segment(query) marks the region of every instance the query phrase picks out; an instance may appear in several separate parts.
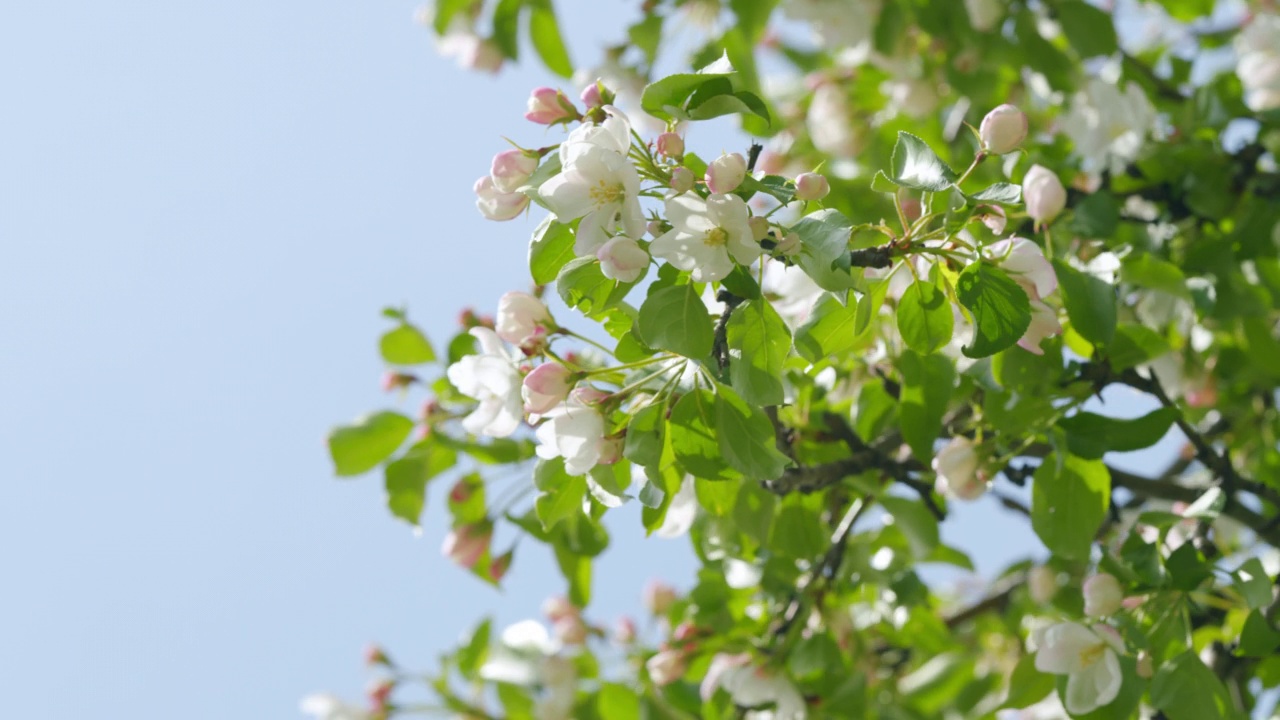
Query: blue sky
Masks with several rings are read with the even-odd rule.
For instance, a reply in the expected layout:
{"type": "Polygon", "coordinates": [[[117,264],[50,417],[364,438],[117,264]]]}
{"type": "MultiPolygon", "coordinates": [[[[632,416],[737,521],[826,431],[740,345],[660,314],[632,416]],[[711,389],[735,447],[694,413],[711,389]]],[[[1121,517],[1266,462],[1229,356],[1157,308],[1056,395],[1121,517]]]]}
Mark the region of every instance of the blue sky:
{"type": "MultiPolygon", "coordinates": [[[[446,336],[463,305],[490,312],[502,291],[526,287],[525,244],[537,218],[487,224],[473,208],[470,187],[509,134],[538,144],[541,132],[521,119],[528,89],[549,81],[534,65],[490,77],[465,74],[434,54],[428,33],[412,22],[414,2],[319,3],[302,1],[189,3],[67,1],[11,4],[0,13],[0,86],[7,97],[0,121],[0,468],[0,571],[0,666],[8,715],[50,718],[296,717],[299,696],[323,688],[357,698],[365,682],[360,649],[374,639],[411,664],[429,667],[436,653],[485,612],[514,622],[563,585],[547,555],[525,543],[505,593],[486,588],[439,558],[443,526],[438,487],[420,539],[385,512],[379,479],[333,480],[322,441],[328,426],[398,401],[378,390],[380,307],[402,303],[436,340],[446,336]]],[[[597,620],[637,611],[640,586],[652,575],[687,584],[693,567],[682,542],[644,541],[635,510],[623,508],[612,521],[615,544],[596,569],[597,620]]],[[[996,553],[982,567],[1040,548],[1029,536],[1009,547],[1016,526],[985,503],[963,511],[946,533],[996,553]]],[[[572,3],[575,13],[563,20],[579,61],[596,61],[598,42],[620,36],[622,22],[613,3],[572,3]]]]}

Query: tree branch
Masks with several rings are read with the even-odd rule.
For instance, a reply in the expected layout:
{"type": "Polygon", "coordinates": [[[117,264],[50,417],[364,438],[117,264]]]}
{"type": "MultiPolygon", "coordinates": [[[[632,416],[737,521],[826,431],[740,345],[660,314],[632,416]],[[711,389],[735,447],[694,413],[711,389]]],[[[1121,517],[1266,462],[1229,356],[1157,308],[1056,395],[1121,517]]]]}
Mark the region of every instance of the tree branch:
{"type": "Polygon", "coordinates": [[[728,371],[729,361],[727,338],[727,325],[733,311],[744,299],[725,289],[721,289],[715,298],[725,306],[715,327],[714,334],[712,354],[716,361],[722,376],[728,371]]]}

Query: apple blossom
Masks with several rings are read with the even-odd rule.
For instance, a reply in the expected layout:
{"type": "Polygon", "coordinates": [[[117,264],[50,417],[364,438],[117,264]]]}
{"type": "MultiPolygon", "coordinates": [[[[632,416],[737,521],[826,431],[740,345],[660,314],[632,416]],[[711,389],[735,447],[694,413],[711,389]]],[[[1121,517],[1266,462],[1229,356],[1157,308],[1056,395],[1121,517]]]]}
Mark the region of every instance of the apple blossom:
{"type": "Polygon", "coordinates": [[[963,0],[972,28],[980,32],[987,32],[993,29],[1002,16],[1003,12],[1003,7],[1000,0],[963,0]]]}
{"type": "Polygon", "coordinates": [[[1029,594],[1035,602],[1043,604],[1052,600],[1058,589],[1057,573],[1049,567],[1044,565],[1038,565],[1028,571],[1027,585],[1029,594]]]}
{"type": "Polygon", "coordinates": [[[747,708],[769,705],[774,706],[771,717],[775,720],[800,720],[806,717],[807,709],[804,699],[791,681],[777,671],[750,665],[750,656],[730,656],[715,668],[715,674],[710,667],[707,673],[710,683],[705,679],[700,691],[704,698],[713,695],[717,686],[725,690],[737,706],[747,708]]]}
{"type": "Polygon", "coordinates": [[[678,134],[674,132],[664,132],[657,137],[656,142],[656,146],[657,152],[665,157],[677,160],[684,156],[685,146],[683,138],[678,134]]]}
{"type": "Polygon", "coordinates": [[[785,257],[789,257],[793,256],[800,251],[802,244],[800,236],[794,232],[787,232],[778,242],[775,249],[777,253],[785,257]]]}
{"type": "Polygon", "coordinates": [[[993,260],[1013,279],[1020,284],[1033,300],[1046,297],[1057,289],[1057,278],[1051,263],[1046,259],[1041,249],[1034,241],[1018,237],[1014,237],[995,242],[984,249],[984,255],[993,260]]]}
{"type": "Polygon", "coordinates": [[[522,418],[521,381],[520,374],[494,331],[483,327],[474,327],[469,332],[480,343],[481,353],[466,356],[449,366],[446,374],[449,380],[461,393],[480,402],[478,408],[462,420],[463,427],[470,433],[497,437],[507,437],[516,430],[522,418]]]}
{"type": "Polygon", "coordinates": [[[597,461],[597,465],[611,465],[616,463],[622,459],[625,446],[625,438],[620,435],[615,436],[606,436],[601,440],[599,448],[600,455],[597,461]]]}
{"type": "Polygon", "coordinates": [[[442,555],[448,558],[456,564],[464,568],[473,568],[488,549],[492,538],[492,523],[486,522],[462,525],[451,530],[446,536],[441,549],[442,555]]]}
{"type": "Polygon", "coordinates": [[[588,636],[588,628],[578,613],[559,616],[553,622],[553,632],[557,639],[569,646],[583,645],[588,636]]]}
{"type": "Polygon", "coordinates": [[[620,644],[629,644],[635,641],[637,634],[635,622],[629,617],[624,616],[619,619],[615,626],[613,636],[614,640],[620,644]]]}
{"type": "Polygon", "coordinates": [[[486,219],[497,221],[505,221],[513,219],[521,214],[528,207],[530,200],[528,196],[522,193],[500,191],[495,185],[492,177],[484,176],[475,182],[473,189],[477,196],[476,206],[486,219]]]}
{"type": "Polygon", "coordinates": [[[532,414],[543,414],[565,401],[573,387],[573,373],[564,366],[555,362],[545,362],[526,375],[522,384],[522,396],[524,403],[524,412],[532,414]]]}
{"type": "Polygon", "coordinates": [[[627,283],[637,281],[649,264],[650,256],[636,241],[624,235],[617,235],[600,247],[596,252],[596,256],[600,262],[602,274],[607,278],[627,283]]]}
{"type": "Polygon", "coordinates": [[[1099,573],[1087,578],[1083,585],[1084,605],[1085,614],[1092,617],[1100,617],[1112,615],[1119,610],[1124,599],[1123,591],[1117,579],[1108,573],[1099,573]]]}
{"type": "Polygon", "coordinates": [[[536,153],[532,155],[517,149],[511,149],[496,154],[492,160],[490,174],[495,188],[501,193],[513,193],[526,183],[539,164],[536,153]]]}
{"type": "Polygon", "coordinates": [[[826,177],[818,173],[806,172],[797,176],[795,180],[795,199],[802,201],[814,201],[824,199],[830,192],[830,186],[826,177]]]}
{"type": "Polygon", "coordinates": [[[982,465],[982,460],[972,440],[963,436],[955,436],[945,445],[932,460],[932,468],[937,475],[939,493],[965,500],[974,500],[982,496],[987,490],[987,474],[982,465]]]}
{"type": "Polygon", "coordinates": [[[663,615],[668,611],[677,598],[677,594],[674,588],[659,580],[651,580],[646,584],[643,595],[643,601],[646,608],[654,615],[663,615]]]}
{"type": "Polygon", "coordinates": [[[1027,135],[1028,124],[1026,115],[1014,105],[1003,104],[990,111],[981,122],[979,131],[984,151],[1002,155],[1013,151],[1021,144],[1027,135]]]}
{"type": "Polygon", "coordinates": [[[669,685],[682,677],[687,670],[688,662],[685,654],[682,650],[669,648],[660,651],[649,658],[645,664],[646,671],[654,684],[660,686],[669,685]]]}
{"type": "Polygon", "coordinates": [[[975,211],[975,216],[993,233],[997,235],[1002,234],[1005,230],[1007,223],[1007,216],[1003,208],[996,205],[981,205],[975,211]]]}
{"type": "Polygon", "coordinates": [[[514,555],[514,550],[510,550],[498,556],[491,559],[488,569],[488,573],[491,579],[495,582],[500,582],[510,568],[514,555]]]}
{"type": "Polygon", "coordinates": [[[1043,351],[1040,347],[1043,340],[1049,337],[1061,334],[1063,329],[1054,309],[1044,302],[1033,298],[1030,302],[1031,310],[1031,319],[1027,329],[1018,341],[1018,345],[1024,349],[1036,355],[1042,355],[1043,351]]]}
{"type": "Polygon", "coordinates": [[[720,156],[708,164],[704,179],[709,191],[714,194],[725,194],[730,193],[737,189],[745,179],[747,174],[747,166],[746,161],[740,153],[727,153],[720,156]]]}
{"type": "Polygon", "coordinates": [[[1131,81],[1123,87],[1096,76],[1089,79],[1073,97],[1070,111],[1062,120],[1063,131],[1071,140],[1076,154],[1082,158],[1083,169],[1093,172],[1107,170],[1118,172],[1138,157],[1147,136],[1158,124],[1159,115],[1141,87],[1131,81]]]}
{"type": "Polygon", "coordinates": [[[460,13],[450,24],[448,31],[438,39],[436,49],[441,56],[454,59],[462,69],[486,72],[493,74],[500,70],[505,60],[502,50],[492,40],[479,36],[460,13]]]}
{"type": "Polygon", "coordinates": [[[1235,41],[1238,60],[1236,72],[1244,88],[1246,105],[1255,112],[1263,112],[1280,108],[1280,14],[1258,13],[1252,17],[1235,41]]]}
{"type": "Polygon", "coordinates": [[[300,709],[302,713],[313,717],[317,720],[372,720],[372,715],[367,711],[357,706],[346,703],[334,695],[326,693],[308,695],[300,701],[300,709]]]}
{"type": "Polygon", "coordinates": [[[562,91],[547,87],[540,87],[533,90],[528,100],[525,118],[535,123],[547,125],[571,121],[580,117],[577,110],[562,91]]]}
{"type": "Polygon", "coordinates": [[[670,503],[662,525],[653,533],[660,538],[671,539],[685,535],[691,528],[696,518],[698,507],[698,502],[696,496],[694,478],[690,475],[685,475],[677,492],[670,503]]]}
{"type": "Polygon", "coordinates": [[[600,463],[605,437],[605,422],[603,416],[593,407],[577,401],[572,395],[568,401],[543,414],[544,419],[535,432],[539,444],[536,450],[538,456],[545,459],[563,458],[566,473],[573,476],[581,476],[600,463]]]}
{"type": "Polygon", "coordinates": [[[598,78],[597,80],[586,85],[580,94],[580,99],[588,109],[602,108],[613,103],[615,99],[615,94],[608,88],[603,80],[598,78]]]}
{"type": "Polygon", "coordinates": [[[1035,220],[1038,225],[1048,224],[1066,207],[1066,190],[1055,173],[1038,164],[1032,166],[1025,175],[1022,186],[1024,200],[1026,204],[1028,214],[1035,220]]]}
{"type": "Polygon", "coordinates": [[[609,143],[615,137],[612,132],[604,131],[561,146],[562,172],[547,180],[539,189],[539,194],[561,222],[567,223],[581,217],[575,239],[574,251],[579,256],[593,253],[608,240],[608,235],[620,224],[623,232],[630,237],[640,237],[646,225],[639,202],[639,174],[625,154],[614,149],[609,143]]]}
{"type": "Polygon", "coordinates": [[[704,200],[690,193],[666,199],[666,216],[674,228],[651,242],[650,251],[652,255],[666,260],[679,269],[689,271],[696,282],[719,281],[733,270],[734,260],[748,266],[760,256],[760,246],[753,240],[748,218],[749,212],[745,202],[736,195],[712,195],[704,200]]]}
{"type": "Polygon", "coordinates": [[[499,299],[494,329],[499,338],[515,345],[521,345],[538,334],[539,329],[545,331],[554,327],[554,322],[545,304],[538,298],[528,293],[510,290],[499,299]]]}
{"type": "Polygon", "coordinates": [[[820,151],[842,159],[853,159],[862,148],[863,140],[861,132],[852,120],[852,113],[844,87],[836,82],[823,82],[814,90],[806,118],[806,125],[812,144],[820,151]]]}
{"type": "Polygon", "coordinates": [[[695,182],[695,178],[692,172],[688,168],[682,167],[677,167],[672,170],[669,187],[678,194],[686,193],[694,187],[695,182]]]}
{"type": "Polygon", "coordinates": [[[1123,645],[1112,629],[1103,625],[1095,625],[1091,628],[1072,622],[1061,622],[1046,628],[1040,635],[1038,648],[1035,654],[1035,668],[1041,672],[1068,676],[1064,699],[1066,708],[1071,715],[1082,715],[1112,702],[1118,695],[1123,679],[1118,653],[1123,652],[1123,645]]]}

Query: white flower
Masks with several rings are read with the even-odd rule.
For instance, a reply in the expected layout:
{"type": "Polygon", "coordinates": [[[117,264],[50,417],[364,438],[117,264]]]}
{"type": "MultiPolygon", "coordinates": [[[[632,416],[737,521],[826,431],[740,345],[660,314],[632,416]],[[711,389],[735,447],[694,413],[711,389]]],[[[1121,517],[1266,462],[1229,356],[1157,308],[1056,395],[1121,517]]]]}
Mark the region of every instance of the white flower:
{"type": "Polygon", "coordinates": [[[734,191],[740,186],[747,176],[747,166],[745,158],[739,153],[724,153],[708,164],[704,179],[709,191],[714,194],[726,194],[734,191]]]}
{"type": "Polygon", "coordinates": [[[1014,105],[1002,104],[989,112],[981,122],[979,130],[984,149],[995,154],[1007,154],[1017,148],[1027,136],[1028,124],[1026,115],[1014,105]]]}
{"type": "Polygon", "coordinates": [[[300,703],[300,709],[302,713],[313,716],[317,720],[367,720],[372,717],[367,711],[359,707],[348,704],[331,694],[322,693],[310,695],[302,699],[300,703]]]}
{"type": "Polygon", "coordinates": [[[972,27],[980,32],[986,32],[991,30],[1002,16],[1003,8],[999,0],[963,0],[972,27]]]}
{"type": "Polygon", "coordinates": [[[1110,627],[1095,625],[1092,629],[1073,622],[1063,622],[1051,626],[1044,630],[1039,639],[1039,647],[1035,655],[1035,668],[1041,672],[1068,675],[1065,697],[1066,708],[1071,715],[1085,714],[1112,702],[1118,695],[1123,679],[1117,653],[1123,651],[1123,646],[1110,627]]]}
{"type": "Polygon", "coordinates": [[[507,627],[501,634],[499,644],[491,648],[485,662],[479,670],[480,677],[488,681],[509,683],[519,685],[529,685],[546,680],[560,680],[559,676],[551,672],[559,669],[549,665],[547,660],[561,649],[560,643],[552,638],[545,626],[534,620],[525,620],[507,627]]]}
{"type": "Polygon", "coordinates": [[[814,305],[824,292],[799,266],[788,266],[775,261],[764,264],[762,289],[784,321],[794,328],[807,320],[814,305]]]}
{"type": "Polygon", "coordinates": [[[499,299],[494,331],[499,338],[515,345],[522,345],[526,342],[535,338],[553,324],[551,315],[545,304],[538,298],[528,293],[516,291],[511,291],[506,293],[499,299]]]}
{"type": "Polygon", "coordinates": [[[1072,141],[1076,152],[1082,159],[1084,169],[1095,172],[1110,169],[1115,172],[1136,158],[1147,135],[1155,124],[1158,115],[1143,90],[1132,81],[1122,90],[1114,84],[1095,76],[1073,98],[1070,111],[1062,120],[1062,129],[1072,141]]]}
{"type": "Polygon", "coordinates": [[[879,0],[785,0],[781,7],[783,15],[789,19],[807,22],[819,43],[825,47],[851,54],[860,63],[870,50],[871,42],[880,6],[879,0]]]}
{"type": "Polygon", "coordinates": [[[1043,565],[1039,565],[1032,568],[1028,573],[1027,585],[1030,596],[1037,603],[1048,603],[1057,592],[1058,586],[1057,573],[1050,567],[1043,565]]]}
{"type": "Polygon", "coordinates": [[[601,264],[601,272],[607,278],[624,282],[636,282],[650,262],[649,254],[634,240],[624,235],[617,235],[603,245],[595,253],[601,264]]]}
{"type": "Polygon", "coordinates": [[[535,431],[539,444],[536,450],[538,456],[547,459],[563,456],[566,472],[573,476],[583,475],[600,463],[604,444],[605,424],[603,416],[594,408],[579,402],[571,396],[569,401],[547,412],[544,420],[535,431]]]}
{"type": "Polygon", "coordinates": [[[681,486],[669,505],[663,523],[655,532],[658,537],[666,539],[672,539],[686,534],[692,526],[697,514],[698,504],[696,497],[694,478],[690,475],[686,475],[682,481],[681,486]]]}
{"type": "Polygon", "coordinates": [[[1052,264],[1046,259],[1041,249],[1035,242],[1024,238],[1015,237],[995,242],[984,249],[984,255],[993,260],[1007,273],[1026,290],[1028,295],[1033,299],[1043,298],[1054,292],[1058,284],[1052,264]]]}
{"type": "Polygon", "coordinates": [[[700,688],[701,698],[710,699],[718,687],[724,689],[738,706],[749,708],[770,704],[774,705],[772,715],[755,717],[771,717],[775,720],[801,720],[806,717],[806,705],[803,697],[789,679],[768,669],[750,666],[751,658],[745,654],[732,655],[718,654],[712,660],[700,688]]]}
{"type": "Polygon", "coordinates": [[[1123,590],[1115,577],[1107,573],[1099,573],[1087,578],[1083,585],[1084,605],[1085,614],[1092,617],[1099,617],[1111,615],[1121,609],[1124,598],[1123,590]]]}
{"type": "Polygon", "coordinates": [[[555,362],[547,362],[538,366],[523,379],[522,394],[525,412],[533,414],[543,414],[554,408],[566,399],[573,387],[573,373],[564,366],[555,362]]]}
{"type": "Polygon", "coordinates": [[[977,452],[973,441],[963,436],[955,436],[938,453],[930,464],[937,475],[938,492],[964,500],[974,500],[982,496],[987,488],[986,472],[982,467],[981,457],[977,452]]]}
{"type": "Polygon", "coordinates": [[[1063,330],[1055,310],[1044,302],[1037,299],[1030,299],[1031,319],[1027,329],[1019,340],[1017,345],[1034,354],[1042,355],[1043,351],[1040,347],[1041,342],[1048,337],[1060,334],[1063,330]]]}
{"type": "Polygon", "coordinates": [[[1280,15],[1257,14],[1237,37],[1235,43],[1239,59],[1237,73],[1245,90],[1245,101],[1249,108],[1257,112],[1280,108],[1280,15]]]}
{"type": "Polygon", "coordinates": [[[815,89],[806,117],[806,127],[815,148],[824,153],[843,159],[851,159],[858,153],[863,143],[863,136],[852,121],[848,99],[843,86],[834,82],[824,82],[815,89]]]}
{"type": "Polygon", "coordinates": [[[497,221],[504,221],[513,219],[521,214],[529,204],[529,197],[522,193],[512,192],[501,192],[495,185],[492,177],[484,176],[475,182],[473,189],[477,196],[476,207],[486,219],[497,221]]]}
{"type": "Polygon", "coordinates": [[[463,426],[470,433],[496,437],[509,437],[517,428],[522,418],[521,377],[496,334],[488,328],[476,327],[469,331],[480,342],[481,354],[466,355],[447,369],[448,380],[463,394],[479,401],[479,406],[461,422],[463,426]]]}
{"type": "Polygon", "coordinates": [[[1044,167],[1037,164],[1032,166],[1024,176],[1022,187],[1028,214],[1040,225],[1049,223],[1066,207],[1066,191],[1056,174],[1044,167]]]}
{"type": "Polygon", "coordinates": [[[938,104],[937,84],[928,78],[922,78],[905,76],[886,82],[881,91],[890,98],[889,106],[893,112],[899,112],[914,118],[924,117],[934,112],[938,104]]]}
{"type": "Polygon", "coordinates": [[[664,649],[649,658],[645,663],[646,671],[654,684],[660,686],[668,685],[683,676],[688,666],[687,659],[684,652],[679,649],[664,649]]]}
{"type": "Polygon", "coordinates": [[[735,261],[748,266],[760,256],[760,247],[753,239],[748,220],[749,212],[745,202],[736,195],[712,195],[704,201],[691,193],[670,198],[666,202],[666,215],[673,228],[653,241],[649,249],[653,255],[666,260],[679,269],[690,271],[695,282],[708,282],[722,279],[732,271],[735,261]]]}

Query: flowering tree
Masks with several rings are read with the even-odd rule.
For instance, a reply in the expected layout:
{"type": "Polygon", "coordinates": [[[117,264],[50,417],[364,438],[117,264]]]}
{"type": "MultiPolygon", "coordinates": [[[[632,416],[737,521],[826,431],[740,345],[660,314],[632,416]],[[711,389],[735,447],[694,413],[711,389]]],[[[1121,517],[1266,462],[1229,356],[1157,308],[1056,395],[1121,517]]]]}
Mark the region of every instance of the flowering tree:
{"type": "MultiPolygon", "coordinates": [[[[1257,716],[1280,681],[1280,608],[1275,587],[1280,548],[1280,331],[1280,17],[1269,3],[1040,0],[649,0],[603,66],[574,74],[550,0],[441,0],[425,19],[464,66],[493,72],[516,57],[525,36],[549,72],[583,81],[581,94],[539,87],[528,98],[527,122],[564,128],[560,143],[501,151],[475,186],[478,210],[491,220],[530,222],[530,289],[501,296],[493,319],[472,314],[440,354],[399,310],[380,344],[390,386],[426,395],[420,417],[382,410],[331,432],[328,445],[339,476],[381,470],[391,513],[416,524],[433,478],[450,477],[448,556],[486,582],[500,583],[515,555],[492,541],[499,522],[552,549],[567,587],[538,620],[497,631],[484,622],[429,677],[441,713],[464,718],[1052,718],[1208,720],[1257,716]],[[641,639],[627,623],[608,633],[588,621],[593,559],[610,543],[600,518],[625,502],[640,503],[647,533],[687,536],[701,568],[686,595],[653,585],[646,598],[662,636],[641,639]],[[978,597],[923,582],[921,563],[973,568],[969,554],[938,539],[952,507],[990,493],[1028,522],[1050,559],[1012,565],[978,597]],[[690,73],[656,74],[670,26],[697,26],[706,42],[692,53],[690,73]],[[1185,449],[1141,475],[1114,467],[1115,454],[1147,449],[1171,432],[1185,449]],[[1154,411],[1124,418],[1092,398],[1115,385],[1149,398],[1154,411]],[[494,473],[521,477],[533,500],[497,503],[489,490],[494,473]],[[732,115],[756,142],[721,154],[733,142],[700,123],[732,115]],[[546,292],[564,302],[553,316],[546,292]]],[[[316,695],[303,708],[323,718],[387,717],[431,711],[396,701],[407,674],[375,651],[388,676],[359,707],[316,695]]]]}

